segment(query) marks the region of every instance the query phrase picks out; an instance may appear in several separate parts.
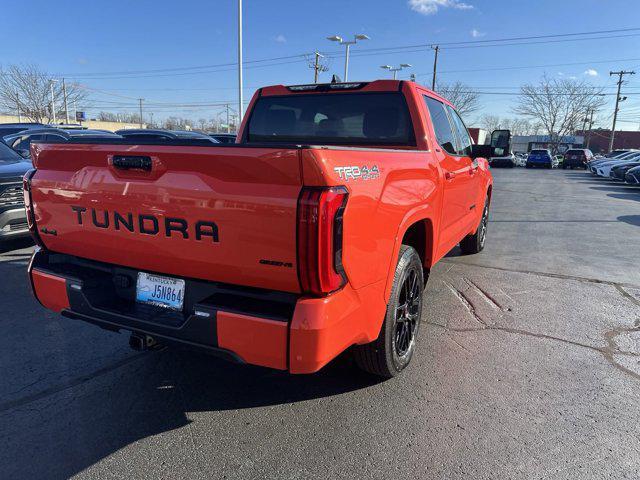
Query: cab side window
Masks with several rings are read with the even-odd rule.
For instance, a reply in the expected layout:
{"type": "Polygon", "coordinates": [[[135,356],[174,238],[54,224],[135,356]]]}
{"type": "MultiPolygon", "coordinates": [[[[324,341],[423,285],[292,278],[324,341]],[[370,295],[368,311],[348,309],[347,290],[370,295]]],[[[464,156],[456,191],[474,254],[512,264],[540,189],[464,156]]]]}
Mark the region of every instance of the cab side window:
{"type": "Polygon", "coordinates": [[[424,100],[428,109],[435,132],[437,142],[447,153],[455,155],[457,154],[456,150],[457,144],[456,138],[443,103],[435,99],[425,95],[424,100]]]}
{"type": "Polygon", "coordinates": [[[457,154],[463,156],[471,156],[471,151],[472,141],[467,129],[462,120],[458,114],[454,109],[447,105],[446,108],[448,111],[453,122],[459,141],[457,149],[457,154]]]}

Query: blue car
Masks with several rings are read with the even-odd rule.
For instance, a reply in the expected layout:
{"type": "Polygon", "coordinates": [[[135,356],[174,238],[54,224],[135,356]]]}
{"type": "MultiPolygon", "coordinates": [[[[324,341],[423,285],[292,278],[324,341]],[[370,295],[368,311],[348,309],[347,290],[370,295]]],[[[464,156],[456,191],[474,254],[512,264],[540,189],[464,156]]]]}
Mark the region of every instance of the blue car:
{"type": "Polygon", "coordinates": [[[527,158],[526,164],[526,168],[540,167],[549,169],[553,168],[554,164],[554,160],[549,150],[545,149],[535,149],[531,150],[527,158]]]}

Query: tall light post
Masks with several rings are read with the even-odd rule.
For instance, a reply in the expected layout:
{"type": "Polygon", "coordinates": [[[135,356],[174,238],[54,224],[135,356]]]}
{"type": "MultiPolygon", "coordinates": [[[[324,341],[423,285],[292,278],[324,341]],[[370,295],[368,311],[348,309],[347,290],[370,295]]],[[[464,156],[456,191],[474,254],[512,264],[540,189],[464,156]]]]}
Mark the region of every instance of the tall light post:
{"type": "Polygon", "coordinates": [[[243,112],[243,61],[242,52],[243,48],[242,43],[242,0],[238,0],[238,111],[239,121],[242,122],[243,112]]]}
{"type": "Polygon", "coordinates": [[[402,70],[405,68],[409,68],[413,65],[405,63],[401,63],[398,67],[394,67],[390,65],[384,65],[380,66],[380,68],[388,70],[393,73],[393,79],[396,80],[397,74],[397,72],[402,70]]]}
{"type": "Polygon", "coordinates": [[[52,121],[53,124],[56,124],[55,100],[54,91],[54,83],[58,81],[54,79],[50,79],[50,83],[51,101],[52,121]]]}
{"type": "Polygon", "coordinates": [[[331,41],[338,42],[346,47],[345,63],[344,72],[344,82],[348,82],[348,72],[349,60],[350,46],[356,44],[360,40],[368,40],[371,38],[364,34],[358,34],[354,36],[354,41],[346,41],[341,37],[337,35],[327,37],[327,39],[331,41]]]}

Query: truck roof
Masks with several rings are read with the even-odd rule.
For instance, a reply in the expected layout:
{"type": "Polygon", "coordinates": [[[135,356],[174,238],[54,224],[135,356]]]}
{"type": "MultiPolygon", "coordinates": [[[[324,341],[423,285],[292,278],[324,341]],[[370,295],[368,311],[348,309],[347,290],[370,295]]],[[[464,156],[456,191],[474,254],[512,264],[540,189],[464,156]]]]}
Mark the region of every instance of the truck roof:
{"type": "Polygon", "coordinates": [[[310,84],[292,85],[275,85],[263,87],[259,91],[259,96],[275,96],[297,94],[308,94],[333,92],[338,93],[357,92],[376,92],[399,91],[406,85],[412,89],[418,87],[429,92],[429,94],[446,103],[451,104],[448,100],[438,94],[429,88],[411,81],[399,80],[380,79],[378,80],[310,84]]]}

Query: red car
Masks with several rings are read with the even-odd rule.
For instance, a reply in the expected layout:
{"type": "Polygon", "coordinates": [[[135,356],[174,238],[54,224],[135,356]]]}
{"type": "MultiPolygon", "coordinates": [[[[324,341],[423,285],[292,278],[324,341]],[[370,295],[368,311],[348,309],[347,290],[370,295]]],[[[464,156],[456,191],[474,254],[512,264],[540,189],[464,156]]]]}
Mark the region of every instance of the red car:
{"type": "Polygon", "coordinates": [[[33,171],[25,177],[25,197],[30,227],[39,246],[28,269],[36,296],[44,306],[70,318],[84,320],[110,330],[132,331],[131,344],[141,350],[158,344],[177,343],[239,361],[299,373],[315,372],[350,347],[361,368],[386,378],[403,371],[413,356],[422,313],[424,287],[432,266],[458,244],[467,255],[484,248],[493,181],[485,157],[492,155],[492,147],[473,145],[462,120],[448,100],[410,81],[383,81],[264,87],[254,95],[235,144],[221,145],[187,139],[160,142],[120,139],[33,144],[33,171]]]}
{"type": "Polygon", "coordinates": [[[571,168],[569,169],[578,168],[587,169],[587,163],[591,161],[595,158],[592,152],[588,149],[570,149],[565,152],[562,167],[564,169],[571,168]]]}

